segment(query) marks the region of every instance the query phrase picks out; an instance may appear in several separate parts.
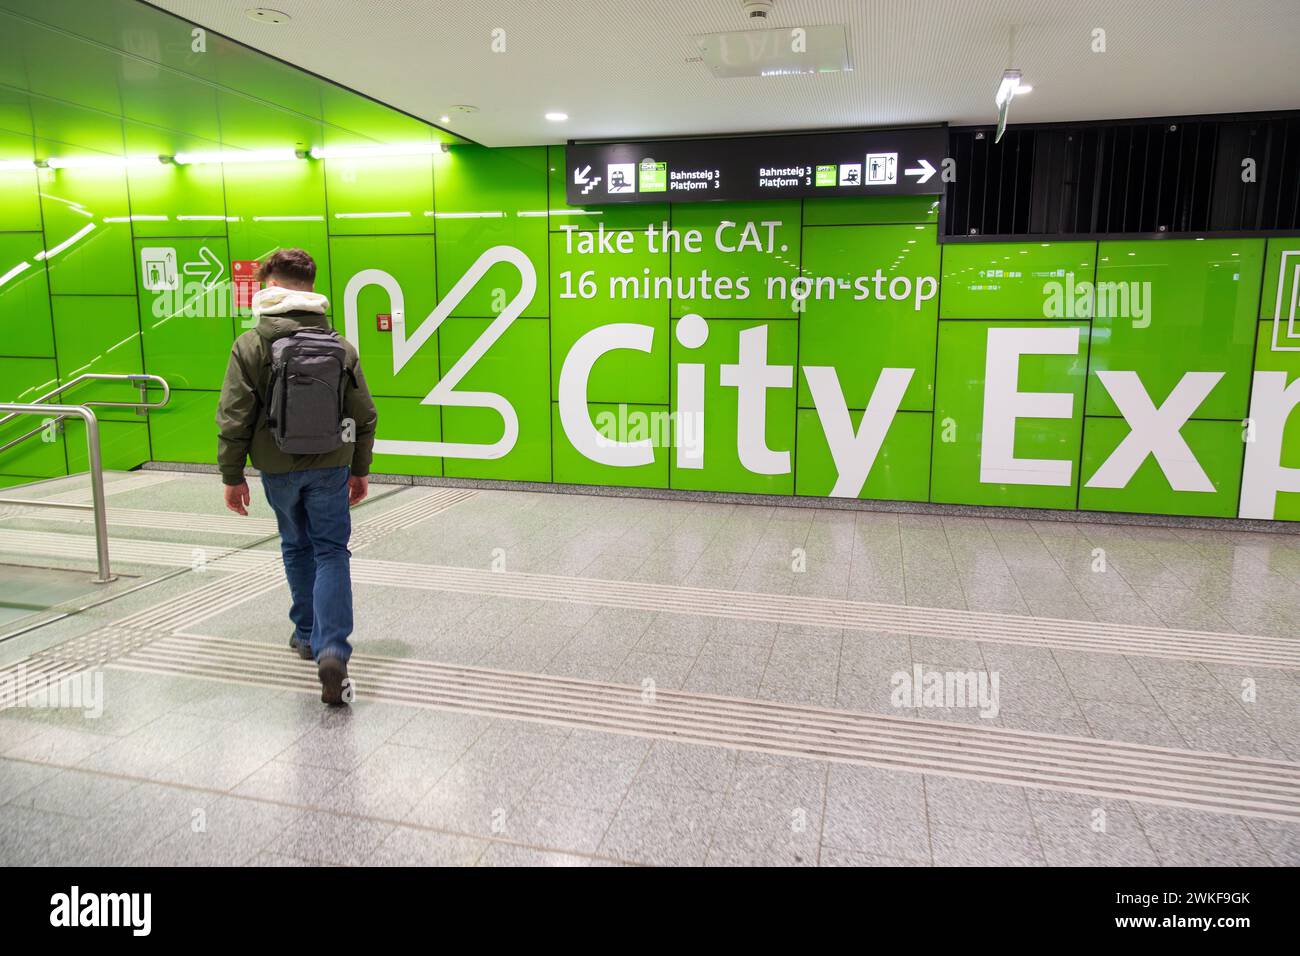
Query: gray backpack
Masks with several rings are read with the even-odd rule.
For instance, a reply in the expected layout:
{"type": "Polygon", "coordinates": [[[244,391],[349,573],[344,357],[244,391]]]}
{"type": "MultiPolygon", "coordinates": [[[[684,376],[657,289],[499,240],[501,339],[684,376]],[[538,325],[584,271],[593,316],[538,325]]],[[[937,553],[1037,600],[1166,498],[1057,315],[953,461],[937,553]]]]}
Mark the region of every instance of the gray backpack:
{"type": "Polygon", "coordinates": [[[271,344],[271,373],[266,404],[269,429],[279,449],[288,454],[302,455],[330,453],[343,445],[342,425],[346,384],[353,376],[346,364],[347,350],[335,331],[323,329],[302,329],[292,334],[276,339],[271,344]]]}

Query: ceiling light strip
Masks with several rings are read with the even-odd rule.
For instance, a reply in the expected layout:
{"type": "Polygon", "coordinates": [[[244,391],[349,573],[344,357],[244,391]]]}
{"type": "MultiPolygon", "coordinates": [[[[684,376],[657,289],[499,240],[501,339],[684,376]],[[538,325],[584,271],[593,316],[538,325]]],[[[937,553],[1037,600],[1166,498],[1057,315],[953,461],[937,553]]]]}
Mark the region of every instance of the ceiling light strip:
{"type": "Polygon", "coordinates": [[[371,146],[343,147],[313,147],[309,152],[310,157],[316,159],[356,159],[427,155],[433,154],[441,149],[441,143],[414,143],[371,146]]]}
{"type": "Polygon", "coordinates": [[[204,151],[192,152],[177,152],[173,158],[178,165],[227,164],[291,161],[301,158],[298,152],[290,147],[281,149],[204,151]]]}
{"type": "Polygon", "coordinates": [[[159,155],[145,155],[113,156],[104,155],[94,156],[53,157],[47,159],[46,164],[50,169],[74,169],[85,168],[118,169],[130,167],[162,166],[163,161],[159,155]]]}

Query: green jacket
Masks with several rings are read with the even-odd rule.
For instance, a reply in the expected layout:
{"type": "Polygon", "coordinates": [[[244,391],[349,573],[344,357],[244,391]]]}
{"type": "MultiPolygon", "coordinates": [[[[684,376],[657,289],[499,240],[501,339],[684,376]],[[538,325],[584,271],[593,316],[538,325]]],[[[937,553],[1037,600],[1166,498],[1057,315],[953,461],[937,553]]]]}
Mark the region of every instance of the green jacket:
{"type": "Polygon", "coordinates": [[[364,379],[355,348],[345,340],[348,366],[354,373],[356,385],[345,384],[344,411],[355,423],[355,441],[325,455],[293,455],[282,452],[274,442],[263,407],[270,379],[270,342],[304,328],[330,328],[325,315],[301,311],[260,317],[255,328],[240,335],[232,346],[216,416],[218,431],[218,463],[224,484],[237,485],[243,482],[246,457],[260,472],[279,474],[293,471],[348,465],[353,476],[369,475],[377,416],[376,408],[364,379]]]}

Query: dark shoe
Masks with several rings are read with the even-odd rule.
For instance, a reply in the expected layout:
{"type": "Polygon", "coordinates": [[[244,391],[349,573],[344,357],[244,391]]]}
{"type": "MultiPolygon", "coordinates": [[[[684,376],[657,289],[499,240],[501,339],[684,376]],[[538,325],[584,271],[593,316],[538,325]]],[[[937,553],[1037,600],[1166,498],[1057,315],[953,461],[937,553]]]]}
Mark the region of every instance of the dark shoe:
{"type": "Polygon", "coordinates": [[[350,702],[352,698],[351,680],[348,676],[346,662],[335,655],[321,658],[318,664],[318,673],[322,686],[321,701],[331,705],[342,705],[350,702]]]}
{"type": "Polygon", "coordinates": [[[299,657],[305,660],[313,660],[314,656],[309,643],[300,643],[295,633],[291,638],[289,644],[290,648],[296,651],[299,657]]]}

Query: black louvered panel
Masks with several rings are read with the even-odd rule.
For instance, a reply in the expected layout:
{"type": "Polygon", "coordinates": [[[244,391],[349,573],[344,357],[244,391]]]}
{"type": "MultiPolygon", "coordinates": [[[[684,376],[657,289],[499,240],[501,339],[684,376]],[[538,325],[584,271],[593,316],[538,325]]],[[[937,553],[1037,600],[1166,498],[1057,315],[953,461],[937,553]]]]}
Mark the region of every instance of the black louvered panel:
{"type": "Polygon", "coordinates": [[[957,160],[957,178],[947,186],[943,235],[952,240],[993,238],[1197,234],[1259,234],[1300,231],[1300,113],[1013,127],[994,145],[992,128],[953,128],[950,132],[950,155],[957,160]],[[1243,160],[1254,161],[1254,181],[1243,180],[1243,160]]]}

